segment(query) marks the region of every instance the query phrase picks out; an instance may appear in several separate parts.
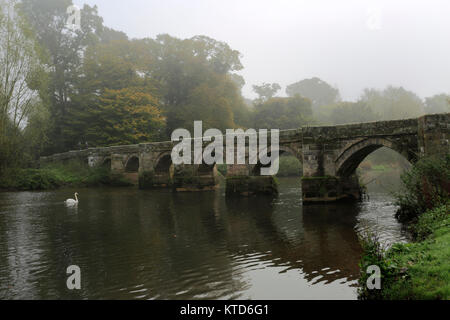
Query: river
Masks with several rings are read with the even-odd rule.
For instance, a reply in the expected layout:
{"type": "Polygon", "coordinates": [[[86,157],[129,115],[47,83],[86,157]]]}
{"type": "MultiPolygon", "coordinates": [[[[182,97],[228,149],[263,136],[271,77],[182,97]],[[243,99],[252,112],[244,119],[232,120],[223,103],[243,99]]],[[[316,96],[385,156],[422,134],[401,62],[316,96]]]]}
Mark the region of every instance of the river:
{"type": "Polygon", "coordinates": [[[369,200],[354,204],[302,205],[299,178],[282,178],[280,182],[280,195],[274,199],[260,196],[245,198],[226,198],[223,188],[215,192],[193,193],[173,193],[167,190],[138,190],[134,188],[101,188],[36,192],[0,192],[0,299],[357,299],[358,262],[361,252],[357,234],[366,229],[376,230],[387,244],[397,241],[405,241],[407,236],[393,216],[396,209],[389,194],[385,192],[371,192],[369,200]],[[66,268],[75,264],[81,268],[81,290],[68,290],[66,268]],[[72,198],[75,191],[79,193],[80,202],[77,208],[66,208],[63,202],[66,198],[72,198]]]}

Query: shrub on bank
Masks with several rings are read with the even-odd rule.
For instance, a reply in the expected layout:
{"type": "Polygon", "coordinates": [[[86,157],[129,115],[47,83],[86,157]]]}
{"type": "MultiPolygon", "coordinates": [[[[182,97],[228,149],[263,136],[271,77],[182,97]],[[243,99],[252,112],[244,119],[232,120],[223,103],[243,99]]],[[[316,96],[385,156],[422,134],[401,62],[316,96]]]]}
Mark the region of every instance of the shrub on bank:
{"type": "Polygon", "coordinates": [[[413,236],[416,241],[420,241],[425,239],[429,236],[436,230],[446,227],[450,227],[450,221],[449,217],[450,211],[450,200],[446,204],[429,211],[424,214],[420,215],[416,223],[411,225],[409,228],[413,236]]]}
{"type": "Polygon", "coordinates": [[[446,203],[450,195],[450,154],[443,156],[437,156],[422,158],[408,171],[402,175],[402,181],[404,186],[404,190],[396,195],[397,199],[396,204],[400,207],[395,217],[402,222],[409,222],[416,218],[422,213],[428,210],[446,203]]]}
{"type": "Polygon", "coordinates": [[[404,185],[404,192],[397,195],[397,202],[399,209],[396,216],[400,221],[409,222],[409,228],[414,238],[414,243],[395,244],[388,250],[384,250],[376,237],[370,236],[361,240],[364,253],[360,262],[361,275],[359,281],[360,286],[358,293],[359,299],[450,299],[450,172],[450,154],[445,155],[423,158],[401,177],[404,185]],[[381,290],[369,290],[365,284],[369,276],[366,272],[368,265],[377,265],[381,271],[381,290]]]}

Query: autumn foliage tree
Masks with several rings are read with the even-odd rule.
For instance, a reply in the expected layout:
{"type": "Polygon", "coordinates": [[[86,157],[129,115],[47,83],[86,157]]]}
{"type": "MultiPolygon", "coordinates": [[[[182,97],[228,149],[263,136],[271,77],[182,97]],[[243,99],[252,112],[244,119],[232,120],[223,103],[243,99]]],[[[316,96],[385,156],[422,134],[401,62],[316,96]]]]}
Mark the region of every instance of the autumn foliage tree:
{"type": "Polygon", "coordinates": [[[122,39],[98,44],[87,49],[82,68],[83,75],[76,84],[77,94],[72,96],[71,107],[67,112],[66,126],[63,131],[67,144],[74,148],[79,145],[102,146],[123,143],[127,144],[133,143],[154,141],[160,139],[161,124],[165,125],[160,107],[159,83],[148,75],[147,69],[151,63],[151,59],[139,42],[122,39]],[[132,122],[130,117],[135,118],[132,122]],[[132,128],[133,123],[136,127],[132,128]]]}
{"type": "Polygon", "coordinates": [[[106,89],[104,93],[99,97],[99,104],[91,112],[92,125],[86,131],[86,139],[97,146],[120,145],[134,144],[159,140],[161,131],[165,125],[165,120],[158,106],[158,100],[153,96],[146,92],[145,88],[126,88],[117,90],[111,89],[106,89]]]}
{"type": "Polygon", "coordinates": [[[239,52],[230,48],[228,44],[205,36],[196,36],[192,38],[183,40],[164,34],[152,39],[145,40],[154,59],[149,72],[161,85],[161,106],[167,117],[166,137],[170,137],[171,132],[178,128],[191,128],[194,120],[203,120],[205,129],[212,127],[219,128],[233,128],[237,126],[244,126],[246,109],[244,101],[241,95],[239,85],[235,83],[236,77],[233,73],[242,69],[239,52]]]}

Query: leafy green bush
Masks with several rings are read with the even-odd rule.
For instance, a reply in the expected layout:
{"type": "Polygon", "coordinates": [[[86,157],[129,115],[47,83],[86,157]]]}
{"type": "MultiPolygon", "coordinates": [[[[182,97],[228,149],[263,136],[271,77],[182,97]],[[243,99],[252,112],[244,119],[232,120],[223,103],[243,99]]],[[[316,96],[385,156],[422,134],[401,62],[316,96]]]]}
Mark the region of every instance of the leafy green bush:
{"type": "Polygon", "coordinates": [[[445,205],[443,205],[427,212],[419,216],[416,223],[410,226],[410,230],[413,235],[415,240],[423,240],[427,238],[433,231],[438,229],[441,227],[450,226],[450,222],[449,218],[450,212],[450,201],[445,205]]]}
{"type": "Polygon", "coordinates": [[[445,204],[448,200],[450,192],[450,154],[442,156],[435,156],[422,158],[408,171],[402,175],[402,180],[404,187],[404,191],[396,195],[397,200],[395,204],[399,205],[399,209],[396,214],[397,219],[403,222],[408,222],[418,217],[421,213],[438,206],[445,204]]]}
{"type": "Polygon", "coordinates": [[[16,188],[20,190],[41,190],[54,189],[62,185],[64,183],[56,173],[50,170],[26,169],[19,171],[19,175],[17,177],[16,188]]]}

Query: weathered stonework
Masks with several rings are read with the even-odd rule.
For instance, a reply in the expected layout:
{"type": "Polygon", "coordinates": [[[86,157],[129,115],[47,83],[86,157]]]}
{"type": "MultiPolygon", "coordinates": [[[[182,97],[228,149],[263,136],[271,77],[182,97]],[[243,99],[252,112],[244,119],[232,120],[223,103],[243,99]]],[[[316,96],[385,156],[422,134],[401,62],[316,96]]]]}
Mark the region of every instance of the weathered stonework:
{"type": "Polygon", "coordinates": [[[349,177],[333,177],[329,176],[319,177],[302,177],[302,198],[304,203],[331,202],[347,199],[356,200],[361,200],[363,193],[363,191],[356,176],[353,175],[349,177]]]}
{"type": "MultiPolygon", "coordinates": [[[[396,151],[413,163],[421,156],[450,151],[450,113],[445,114],[428,115],[415,119],[373,122],[334,126],[310,127],[280,131],[280,138],[278,150],[272,150],[270,145],[267,151],[289,152],[303,162],[302,194],[304,202],[334,201],[346,198],[358,198],[360,193],[359,187],[353,175],[358,165],[371,153],[381,147],[387,147],[396,151]]],[[[174,142],[160,142],[127,146],[118,146],[74,151],[41,158],[41,164],[74,160],[80,161],[91,166],[110,165],[112,172],[120,174],[126,173],[132,174],[132,164],[138,159],[139,184],[140,188],[169,187],[179,191],[194,190],[213,190],[217,184],[217,173],[215,167],[210,170],[199,170],[199,165],[186,165],[179,169],[171,165],[170,157],[174,142]]],[[[248,154],[246,165],[228,165],[226,179],[228,193],[248,194],[258,192],[267,193],[275,184],[265,177],[258,177],[259,164],[248,164],[248,154]]],[[[203,142],[205,147],[210,142],[203,142]]],[[[224,146],[223,154],[227,154],[224,146]]]]}
{"type": "Polygon", "coordinates": [[[278,192],[276,179],[271,176],[233,176],[227,177],[226,184],[226,195],[235,195],[246,196],[258,194],[272,195],[276,195],[278,192]]]}

